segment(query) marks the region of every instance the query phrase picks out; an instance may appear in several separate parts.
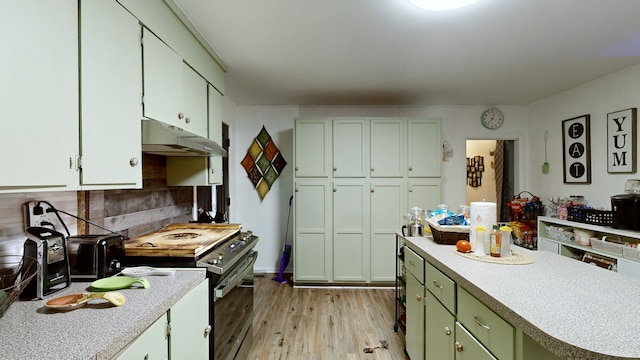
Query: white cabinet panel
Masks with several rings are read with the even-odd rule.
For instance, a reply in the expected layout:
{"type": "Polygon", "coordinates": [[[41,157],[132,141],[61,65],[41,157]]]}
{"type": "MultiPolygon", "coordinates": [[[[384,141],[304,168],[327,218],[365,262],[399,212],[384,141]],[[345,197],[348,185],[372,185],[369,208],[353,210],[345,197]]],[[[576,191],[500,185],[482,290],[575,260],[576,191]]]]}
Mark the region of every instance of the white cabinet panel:
{"type": "Polygon", "coordinates": [[[329,180],[305,179],[297,179],[295,185],[295,205],[294,244],[293,248],[294,258],[295,280],[300,281],[329,282],[332,278],[332,242],[331,205],[331,189],[329,180]]]}
{"type": "Polygon", "coordinates": [[[333,177],[357,177],[364,178],[368,172],[367,165],[367,161],[368,147],[369,143],[368,138],[367,126],[368,120],[364,119],[334,119],[332,124],[333,134],[332,138],[333,146],[332,152],[333,162],[333,177]]]}
{"type": "Polygon", "coordinates": [[[369,257],[365,255],[369,253],[369,199],[368,193],[369,189],[368,182],[358,181],[353,182],[335,181],[333,185],[333,279],[337,281],[368,281],[369,257]]]}
{"type": "Polygon", "coordinates": [[[183,62],[182,67],[183,88],[182,111],[184,114],[184,129],[202,137],[208,137],[208,126],[207,109],[208,105],[207,84],[205,79],[201,77],[198,73],[183,62]]]}
{"type": "Polygon", "coordinates": [[[329,177],[331,173],[330,169],[331,155],[331,122],[327,119],[305,119],[296,121],[294,135],[295,177],[329,177]]]}
{"type": "Polygon", "coordinates": [[[12,1],[10,11],[6,1],[0,14],[0,42],[3,46],[0,61],[0,106],[2,110],[3,129],[0,133],[0,161],[2,172],[0,179],[0,192],[48,191],[55,190],[74,190],[78,188],[79,179],[74,158],[79,154],[78,65],[78,6],[76,0],[53,0],[49,1],[12,1]]]}
{"type": "Polygon", "coordinates": [[[407,353],[411,359],[425,359],[425,307],[424,303],[425,289],[423,284],[418,281],[413,273],[407,272],[406,291],[406,311],[407,315],[406,322],[406,327],[405,348],[407,353]]]}
{"type": "Polygon", "coordinates": [[[98,0],[80,3],[81,15],[81,99],[82,103],[81,124],[81,184],[85,189],[96,188],[106,188],[110,185],[120,188],[142,188],[141,130],[140,123],[142,116],[141,96],[142,92],[142,65],[140,43],[141,28],[137,20],[118,3],[111,0],[98,0]]]}
{"type": "Polygon", "coordinates": [[[370,203],[371,223],[370,227],[371,237],[370,253],[371,263],[370,269],[371,277],[371,281],[391,282],[395,280],[395,233],[403,226],[403,219],[402,215],[405,211],[405,185],[403,181],[399,180],[386,181],[382,179],[377,179],[371,183],[370,203]]]}
{"type": "Polygon", "coordinates": [[[166,314],[164,314],[140,335],[121,352],[114,358],[118,360],[133,360],[152,359],[165,360],[169,358],[169,348],[166,337],[168,320],[166,314]]]}
{"type": "Polygon", "coordinates": [[[404,119],[372,119],[370,126],[370,139],[371,143],[370,158],[370,177],[404,177],[405,149],[405,137],[404,133],[405,129],[405,123],[404,119]]]}
{"type": "Polygon", "coordinates": [[[143,68],[144,84],[144,117],[161,121],[180,127],[184,127],[184,116],[181,120],[178,115],[182,112],[183,90],[183,62],[181,57],[146,28],[143,28],[143,54],[144,64],[143,68]]]}
{"type": "Polygon", "coordinates": [[[409,178],[424,177],[441,177],[442,152],[441,129],[441,123],[440,119],[409,119],[407,123],[407,138],[408,142],[407,163],[407,173],[409,178]]]}
{"type": "Polygon", "coordinates": [[[169,347],[172,359],[208,359],[209,355],[209,337],[211,330],[208,313],[209,313],[209,281],[206,279],[176,303],[169,311],[169,321],[171,325],[171,331],[169,341],[169,347]]]}
{"type": "Polygon", "coordinates": [[[407,184],[408,195],[407,206],[410,208],[416,206],[426,210],[429,209],[435,209],[441,202],[441,181],[438,177],[433,179],[412,179],[407,184]]]}

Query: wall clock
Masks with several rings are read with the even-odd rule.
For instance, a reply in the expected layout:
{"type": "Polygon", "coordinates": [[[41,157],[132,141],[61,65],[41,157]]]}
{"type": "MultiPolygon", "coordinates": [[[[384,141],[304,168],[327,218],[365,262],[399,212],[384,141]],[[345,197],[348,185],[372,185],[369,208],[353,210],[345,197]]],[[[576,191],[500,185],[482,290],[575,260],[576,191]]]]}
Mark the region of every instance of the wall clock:
{"type": "Polygon", "coordinates": [[[504,121],[504,116],[500,109],[495,108],[491,108],[484,111],[481,117],[481,124],[486,128],[490,130],[494,130],[499,128],[503,125],[504,121]]]}

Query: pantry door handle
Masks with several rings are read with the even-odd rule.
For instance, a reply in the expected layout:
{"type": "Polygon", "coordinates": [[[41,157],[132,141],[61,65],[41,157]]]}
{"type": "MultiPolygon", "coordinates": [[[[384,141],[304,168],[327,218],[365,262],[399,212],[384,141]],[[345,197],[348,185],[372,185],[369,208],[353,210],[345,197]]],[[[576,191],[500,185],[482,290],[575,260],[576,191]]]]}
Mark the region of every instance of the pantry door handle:
{"type": "Polygon", "coordinates": [[[476,323],[477,324],[487,330],[491,330],[490,327],[480,321],[477,316],[474,316],[474,320],[476,323]]]}

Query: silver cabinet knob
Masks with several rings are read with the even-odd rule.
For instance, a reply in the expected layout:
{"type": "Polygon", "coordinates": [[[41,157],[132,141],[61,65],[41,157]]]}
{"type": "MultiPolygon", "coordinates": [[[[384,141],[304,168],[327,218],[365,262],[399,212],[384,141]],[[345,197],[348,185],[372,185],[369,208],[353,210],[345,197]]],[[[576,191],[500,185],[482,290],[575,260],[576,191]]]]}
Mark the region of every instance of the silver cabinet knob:
{"type": "Polygon", "coordinates": [[[372,193],[376,192],[375,191],[375,188],[371,188],[370,191],[372,193]]]}
{"type": "Polygon", "coordinates": [[[452,333],[450,328],[449,327],[445,327],[444,330],[445,335],[449,336],[452,333]]]}
{"type": "Polygon", "coordinates": [[[411,192],[414,190],[411,188],[410,187],[408,191],[411,192]]]}
{"type": "Polygon", "coordinates": [[[337,192],[337,188],[333,188],[333,191],[334,193],[337,192]]]}
{"type": "Polygon", "coordinates": [[[375,167],[371,167],[371,171],[375,171],[375,167]]]}
{"type": "Polygon", "coordinates": [[[337,167],[333,167],[333,170],[334,172],[337,171],[337,167]]]}
{"type": "Polygon", "coordinates": [[[408,169],[410,171],[412,171],[412,167],[410,165],[408,169]]]}
{"type": "Polygon", "coordinates": [[[187,117],[186,116],[185,121],[187,124],[190,123],[191,119],[190,121],[190,117],[187,117]]]}
{"type": "Polygon", "coordinates": [[[459,342],[456,341],[455,344],[455,348],[457,352],[462,352],[463,350],[463,345],[459,342]]]}
{"type": "Polygon", "coordinates": [[[212,327],[213,326],[209,325],[205,328],[204,332],[204,336],[205,338],[208,337],[211,332],[212,328],[212,327]]]}
{"type": "Polygon", "coordinates": [[[185,116],[183,112],[179,112],[178,115],[178,119],[182,120],[184,117],[185,116]]]}
{"type": "Polygon", "coordinates": [[[296,166],[295,169],[297,172],[299,169],[299,167],[296,166]]]}
{"type": "Polygon", "coordinates": [[[139,163],[138,159],[135,157],[134,157],[130,159],[129,163],[131,167],[136,167],[139,163]]]}

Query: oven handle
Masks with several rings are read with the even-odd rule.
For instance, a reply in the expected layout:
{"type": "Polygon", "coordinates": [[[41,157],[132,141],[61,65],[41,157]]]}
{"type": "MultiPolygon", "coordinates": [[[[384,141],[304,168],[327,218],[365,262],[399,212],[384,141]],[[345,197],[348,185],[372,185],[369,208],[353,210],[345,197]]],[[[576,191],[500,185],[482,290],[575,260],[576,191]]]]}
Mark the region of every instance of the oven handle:
{"type": "Polygon", "coordinates": [[[238,270],[230,274],[214,289],[215,299],[219,299],[223,297],[227,294],[243,281],[246,275],[252,271],[253,271],[253,266],[257,259],[257,253],[258,252],[254,251],[246,257],[251,259],[248,263],[238,270]]]}

